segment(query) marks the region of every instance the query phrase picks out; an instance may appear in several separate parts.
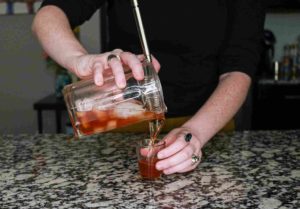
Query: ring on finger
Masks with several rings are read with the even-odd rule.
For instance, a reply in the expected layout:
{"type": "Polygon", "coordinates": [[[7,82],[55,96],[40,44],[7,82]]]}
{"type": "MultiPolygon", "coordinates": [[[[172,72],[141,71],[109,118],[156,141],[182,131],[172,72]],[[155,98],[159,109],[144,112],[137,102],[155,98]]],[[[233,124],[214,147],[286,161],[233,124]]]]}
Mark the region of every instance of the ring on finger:
{"type": "Polygon", "coordinates": [[[112,54],[109,54],[107,58],[107,62],[111,61],[111,60],[116,58],[116,60],[117,58],[119,62],[121,59],[119,55],[111,53],[112,54]]]}
{"type": "Polygon", "coordinates": [[[200,157],[194,154],[193,154],[191,158],[192,162],[192,166],[193,165],[199,162],[200,161],[200,157]]]}
{"type": "Polygon", "coordinates": [[[192,134],[191,133],[187,133],[184,137],[184,139],[186,142],[190,142],[192,138],[192,134]]]}

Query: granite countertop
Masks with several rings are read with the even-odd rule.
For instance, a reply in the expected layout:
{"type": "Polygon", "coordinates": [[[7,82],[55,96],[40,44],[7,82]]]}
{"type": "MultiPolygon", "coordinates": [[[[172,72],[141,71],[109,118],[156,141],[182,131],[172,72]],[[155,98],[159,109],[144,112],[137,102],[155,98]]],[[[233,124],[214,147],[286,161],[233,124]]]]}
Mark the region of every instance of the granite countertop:
{"type": "Polygon", "coordinates": [[[130,134],[114,134],[110,133],[75,141],[69,140],[67,135],[12,135],[0,136],[0,209],[13,208],[109,208],[162,208],[166,209],[177,208],[248,208],[273,209],[300,208],[300,168],[299,164],[300,156],[300,129],[290,131],[274,131],[240,132],[218,135],[211,140],[204,149],[204,156],[200,165],[194,172],[164,176],[159,180],[153,182],[141,180],[138,174],[134,145],[144,135],[130,134]]]}

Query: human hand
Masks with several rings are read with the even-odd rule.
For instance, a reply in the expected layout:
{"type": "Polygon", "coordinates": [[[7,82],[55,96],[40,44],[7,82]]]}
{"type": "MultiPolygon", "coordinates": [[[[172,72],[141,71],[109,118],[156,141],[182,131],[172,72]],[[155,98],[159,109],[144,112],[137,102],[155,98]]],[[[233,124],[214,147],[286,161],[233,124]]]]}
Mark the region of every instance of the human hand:
{"type": "Polygon", "coordinates": [[[200,140],[196,133],[191,131],[189,128],[182,127],[172,130],[164,139],[166,143],[166,148],[158,152],[158,158],[160,161],[156,164],[156,168],[163,171],[164,174],[182,173],[190,171],[196,168],[200,162],[202,155],[201,149],[203,145],[200,140]]]}
{"type": "MultiPolygon", "coordinates": [[[[96,85],[100,86],[103,85],[105,75],[113,73],[116,83],[119,88],[124,88],[126,85],[126,81],[124,73],[124,66],[128,66],[131,70],[133,74],[133,77],[137,80],[142,80],[144,77],[144,73],[141,62],[145,57],[142,55],[135,55],[129,52],[125,52],[120,49],[116,49],[112,51],[96,55],[83,55],[73,58],[72,63],[72,70],[79,78],[84,79],[93,78],[96,85]],[[108,60],[109,55],[117,55],[112,58],[108,60]]],[[[160,68],[159,62],[153,57],[153,65],[156,71],[158,72],[160,68]]]]}

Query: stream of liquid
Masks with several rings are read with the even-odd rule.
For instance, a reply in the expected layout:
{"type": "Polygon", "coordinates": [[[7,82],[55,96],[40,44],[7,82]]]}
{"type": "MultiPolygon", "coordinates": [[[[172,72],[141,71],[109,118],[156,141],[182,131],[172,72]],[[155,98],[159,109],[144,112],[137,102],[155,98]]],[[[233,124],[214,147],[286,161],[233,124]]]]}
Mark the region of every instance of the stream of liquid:
{"type": "Polygon", "coordinates": [[[157,117],[153,120],[150,120],[149,123],[149,130],[151,142],[152,145],[158,142],[158,137],[164,125],[165,121],[165,117],[163,113],[155,116],[157,117]]]}

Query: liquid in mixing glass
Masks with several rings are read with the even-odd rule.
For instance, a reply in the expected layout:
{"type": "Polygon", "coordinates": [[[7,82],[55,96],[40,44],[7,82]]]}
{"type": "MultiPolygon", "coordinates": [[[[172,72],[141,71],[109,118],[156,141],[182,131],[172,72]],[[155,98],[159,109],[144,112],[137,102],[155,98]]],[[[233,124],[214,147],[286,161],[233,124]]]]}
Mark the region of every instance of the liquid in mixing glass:
{"type": "Polygon", "coordinates": [[[151,138],[154,142],[161,129],[164,119],[164,113],[158,114],[151,112],[147,111],[143,109],[142,105],[136,102],[130,102],[124,103],[117,105],[113,108],[107,109],[105,110],[94,108],[90,110],[78,111],[75,112],[76,120],[77,122],[72,121],[73,126],[75,126],[78,131],[78,135],[91,135],[97,133],[105,132],[114,129],[123,127],[143,121],[149,121],[150,132],[151,138]]]}

